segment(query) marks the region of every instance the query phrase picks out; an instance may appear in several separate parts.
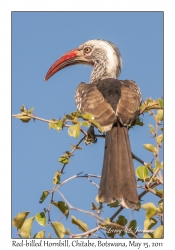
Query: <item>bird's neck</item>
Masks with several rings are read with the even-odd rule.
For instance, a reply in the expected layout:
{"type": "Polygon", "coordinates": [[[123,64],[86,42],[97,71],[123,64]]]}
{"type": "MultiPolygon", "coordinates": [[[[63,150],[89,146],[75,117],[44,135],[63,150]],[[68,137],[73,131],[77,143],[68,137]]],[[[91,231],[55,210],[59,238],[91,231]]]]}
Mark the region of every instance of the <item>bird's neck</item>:
{"type": "Polygon", "coordinates": [[[99,63],[99,61],[94,63],[94,65],[92,73],[90,79],[90,83],[94,83],[96,84],[101,80],[105,79],[106,78],[112,78],[116,79],[120,73],[121,69],[121,65],[115,63],[117,62],[113,61],[112,60],[109,64],[107,60],[101,60],[99,63]]]}

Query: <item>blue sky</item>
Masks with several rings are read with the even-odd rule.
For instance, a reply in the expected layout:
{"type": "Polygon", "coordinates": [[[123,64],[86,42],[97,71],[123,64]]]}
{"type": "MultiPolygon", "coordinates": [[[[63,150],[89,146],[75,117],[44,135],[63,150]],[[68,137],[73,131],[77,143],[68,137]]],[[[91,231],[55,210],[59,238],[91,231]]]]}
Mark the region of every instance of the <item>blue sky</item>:
{"type": "MultiPolygon", "coordinates": [[[[88,40],[99,38],[108,40],[116,44],[120,50],[123,61],[123,68],[119,79],[131,79],[137,82],[141,90],[143,98],[150,97],[154,99],[163,95],[163,14],[159,12],[12,12],[12,114],[18,113],[21,105],[25,105],[28,108],[34,107],[34,115],[47,119],[59,119],[66,113],[70,113],[76,109],[74,101],[74,93],[77,85],[82,81],[88,82],[92,71],[90,67],[81,65],[69,67],[54,75],[48,82],[44,82],[45,75],[50,66],[63,54],[88,40]]],[[[70,144],[76,144],[77,140],[68,136],[66,129],[60,132],[48,129],[48,124],[38,121],[25,124],[13,117],[12,122],[12,218],[20,211],[30,211],[30,216],[35,216],[37,212],[42,212],[44,207],[48,208],[49,198],[42,204],[38,203],[43,190],[52,190],[52,179],[56,170],[62,168],[57,160],[66,150],[70,150],[70,144]]],[[[83,150],[75,152],[75,156],[71,158],[71,162],[66,167],[62,181],[80,172],[100,175],[103,160],[104,140],[98,138],[98,143],[88,147],[82,144],[83,150]]],[[[71,204],[89,211],[97,193],[97,188],[85,179],[78,178],[71,181],[64,185],[60,190],[71,204]]],[[[155,143],[148,132],[148,124],[154,124],[152,118],[144,114],[145,127],[136,127],[130,131],[131,146],[134,154],[147,162],[152,161],[152,155],[143,148],[143,143],[155,143]]],[[[71,214],[89,224],[89,230],[97,225],[93,218],[72,210],[68,219],[62,218],[61,222],[74,233],[80,232],[75,225],[70,224],[71,214]]],[[[32,237],[37,231],[46,230],[46,234],[51,233],[56,236],[50,226],[43,228],[35,222],[32,232],[32,237]]],[[[138,226],[143,229],[144,211],[134,212],[133,219],[138,219],[138,226]]],[[[60,220],[62,214],[54,207],[51,212],[51,220],[60,220]]],[[[159,199],[150,194],[144,197],[143,203],[151,201],[157,204],[159,199]]],[[[110,217],[116,210],[104,207],[102,217],[110,217]]],[[[132,211],[127,210],[122,213],[129,221],[132,211]]],[[[16,237],[16,229],[12,228],[12,237],[16,237]]],[[[55,201],[62,200],[56,193],[55,201]]],[[[140,163],[134,162],[136,168],[140,163]]],[[[95,182],[100,181],[93,178],[95,182]]]]}

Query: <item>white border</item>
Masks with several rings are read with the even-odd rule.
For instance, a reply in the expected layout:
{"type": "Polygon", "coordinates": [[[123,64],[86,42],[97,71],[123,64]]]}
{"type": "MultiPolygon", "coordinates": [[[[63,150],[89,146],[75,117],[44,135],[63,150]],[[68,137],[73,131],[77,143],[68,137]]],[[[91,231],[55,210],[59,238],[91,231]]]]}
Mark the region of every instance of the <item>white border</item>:
{"type": "Polygon", "coordinates": [[[83,1],[69,0],[60,1],[60,2],[52,0],[47,1],[7,0],[0,3],[0,70],[1,74],[0,91],[0,112],[1,116],[0,129],[0,162],[1,172],[0,176],[1,194],[1,201],[0,212],[1,216],[0,237],[1,238],[0,245],[1,249],[12,249],[11,232],[11,187],[10,183],[11,169],[11,117],[10,113],[11,107],[11,11],[50,11],[54,10],[63,11],[142,11],[164,11],[164,19],[165,23],[164,30],[164,57],[165,61],[164,66],[164,74],[165,78],[164,82],[165,92],[165,167],[165,212],[165,237],[162,249],[168,248],[174,246],[172,244],[174,232],[174,210],[172,202],[174,199],[174,180],[175,172],[174,159],[173,155],[175,151],[174,148],[174,137],[173,132],[175,124],[174,111],[175,81],[174,72],[175,64],[174,60],[175,56],[175,29],[174,6],[173,1],[155,1],[151,0],[143,1],[133,1],[129,0],[121,1],[92,1],[90,0],[83,5],[83,1]],[[84,5],[87,9],[82,9],[84,5]]]}

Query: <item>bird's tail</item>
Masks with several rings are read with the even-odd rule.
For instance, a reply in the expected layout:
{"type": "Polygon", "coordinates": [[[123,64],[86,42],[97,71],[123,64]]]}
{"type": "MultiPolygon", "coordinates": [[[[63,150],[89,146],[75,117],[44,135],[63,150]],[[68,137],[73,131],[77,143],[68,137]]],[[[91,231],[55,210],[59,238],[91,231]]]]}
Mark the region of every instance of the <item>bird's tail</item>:
{"type": "Polygon", "coordinates": [[[100,202],[110,203],[118,199],[120,202],[120,204],[127,208],[136,209],[139,207],[137,189],[133,163],[132,158],[130,143],[128,135],[128,130],[127,128],[116,123],[111,130],[106,133],[104,159],[101,179],[99,191],[99,194],[98,194],[100,202]]]}

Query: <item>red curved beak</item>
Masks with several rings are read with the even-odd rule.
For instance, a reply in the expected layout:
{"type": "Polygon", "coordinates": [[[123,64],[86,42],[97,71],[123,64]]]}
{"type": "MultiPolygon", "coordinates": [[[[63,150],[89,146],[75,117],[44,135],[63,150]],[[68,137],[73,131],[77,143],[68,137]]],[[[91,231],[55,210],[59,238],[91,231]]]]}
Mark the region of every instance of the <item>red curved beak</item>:
{"type": "Polygon", "coordinates": [[[62,69],[66,67],[71,66],[77,64],[87,64],[93,66],[93,62],[89,59],[85,58],[83,53],[82,50],[74,49],[65,54],[56,61],[50,68],[47,73],[45,77],[45,81],[46,81],[57,72],[62,69]]]}

